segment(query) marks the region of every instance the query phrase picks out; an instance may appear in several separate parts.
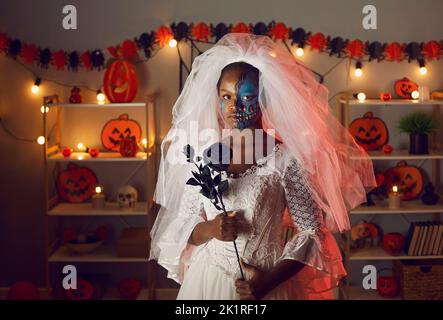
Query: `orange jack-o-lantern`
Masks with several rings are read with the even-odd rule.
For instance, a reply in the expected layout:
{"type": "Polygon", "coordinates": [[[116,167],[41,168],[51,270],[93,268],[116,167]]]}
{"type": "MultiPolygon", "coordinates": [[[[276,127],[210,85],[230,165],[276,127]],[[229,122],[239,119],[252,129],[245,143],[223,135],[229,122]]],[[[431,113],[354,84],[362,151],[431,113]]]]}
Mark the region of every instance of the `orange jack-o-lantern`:
{"type": "Polygon", "coordinates": [[[397,295],[398,291],[398,284],[397,279],[393,276],[379,276],[377,280],[377,290],[381,297],[386,298],[391,298],[397,295]]]}
{"type": "Polygon", "coordinates": [[[422,174],[419,168],[412,166],[407,165],[406,161],[401,161],[394,167],[390,168],[385,172],[386,180],[386,192],[390,192],[393,186],[397,186],[400,193],[402,194],[401,199],[405,201],[414,199],[418,197],[422,191],[423,187],[423,179],[422,174]]]}
{"type": "Polygon", "coordinates": [[[127,278],[120,281],[118,289],[121,297],[124,299],[135,300],[138,296],[141,290],[141,284],[140,280],[132,278],[127,278]]]}
{"type": "Polygon", "coordinates": [[[77,289],[69,289],[66,291],[66,295],[69,300],[92,300],[94,293],[94,287],[92,283],[86,280],[80,279],[77,282],[77,289]]]}
{"type": "Polygon", "coordinates": [[[418,84],[414,82],[405,77],[405,78],[396,81],[394,87],[395,91],[398,96],[399,97],[405,99],[411,99],[411,96],[412,92],[418,90],[418,84]]]}
{"type": "Polygon", "coordinates": [[[98,181],[96,176],[92,170],[86,167],[80,167],[73,163],[69,163],[67,169],[63,171],[58,175],[57,180],[57,191],[60,198],[67,202],[74,203],[78,203],[88,201],[95,191],[95,186],[97,185],[98,181]]]}
{"type": "Polygon", "coordinates": [[[371,223],[363,222],[357,224],[352,227],[351,232],[351,237],[352,241],[365,238],[370,238],[374,239],[378,237],[378,231],[377,226],[371,223]]]}
{"type": "Polygon", "coordinates": [[[349,130],[351,134],[359,145],[360,145],[367,150],[377,150],[383,147],[388,141],[388,130],[386,125],[383,120],[377,117],[374,117],[372,112],[367,112],[360,118],[354,119],[349,126],[349,130]]]}
{"type": "Polygon", "coordinates": [[[129,118],[128,114],[122,114],[116,119],[109,120],[104,126],[102,130],[101,137],[102,143],[104,147],[108,150],[119,152],[120,148],[120,141],[126,138],[134,138],[137,143],[140,142],[141,136],[142,131],[140,126],[137,121],[130,119],[129,118]]]}
{"type": "Polygon", "coordinates": [[[400,254],[403,248],[404,242],[405,242],[405,238],[402,234],[398,233],[388,233],[384,235],[383,240],[383,247],[386,252],[391,255],[395,256],[400,254]]]}
{"type": "Polygon", "coordinates": [[[104,77],[104,81],[103,88],[106,95],[110,102],[119,102],[121,103],[128,102],[132,102],[136,95],[138,87],[138,82],[135,70],[133,64],[125,60],[116,60],[109,65],[106,70],[104,77]]]}

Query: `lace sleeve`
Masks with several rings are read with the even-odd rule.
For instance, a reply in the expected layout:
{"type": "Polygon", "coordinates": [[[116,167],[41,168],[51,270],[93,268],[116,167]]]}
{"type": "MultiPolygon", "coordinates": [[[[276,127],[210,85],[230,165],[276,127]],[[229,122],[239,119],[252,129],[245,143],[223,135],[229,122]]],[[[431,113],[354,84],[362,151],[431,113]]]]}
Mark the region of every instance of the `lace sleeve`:
{"type": "Polygon", "coordinates": [[[187,242],[193,230],[197,224],[206,220],[206,214],[204,210],[203,203],[198,188],[186,184],[180,204],[180,209],[177,215],[173,220],[169,222],[166,228],[161,235],[160,239],[157,243],[158,251],[158,263],[168,270],[168,277],[179,283],[181,283],[188,267],[188,263],[191,253],[195,247],[187,242]]]}
{"type": "MultiPolygon", "coordinates": [[[[311,272],[304,271],[305,275],[310,274],[309,279],[325,277],[327,275],[334,279],[333,283],[336,283],[340,277],[346,274],[342,264],[341,254],[335,239],[331,233],[325,226],[323,220],[323,212],[315,200],[309,188],[308,180],[304,171],[295,159],[291,158],[285,165],[282,175],[282,186],[284,191],[288,212],[297,230],[294,236],[286,243],[281,256],[276,262],[286,259],[296,260],[310,267],[311,272]]],[[[307,277],[304,275],[305,287],[309,286],[307,277]]],[[[330,288],[335,285],[329,285],[330,288]]]]}

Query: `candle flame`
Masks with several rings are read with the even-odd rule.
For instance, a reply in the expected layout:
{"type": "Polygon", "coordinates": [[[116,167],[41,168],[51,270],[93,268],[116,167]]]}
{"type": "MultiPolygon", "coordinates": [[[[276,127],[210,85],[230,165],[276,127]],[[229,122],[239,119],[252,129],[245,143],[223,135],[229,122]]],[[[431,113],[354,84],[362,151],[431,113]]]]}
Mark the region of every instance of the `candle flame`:
{"type": "Polygon", "coordinates": [[[397,186],[393,186],[393,188],[392,189],[394,193],[397,193],[398,191],[398,187],[397,186]]]}
{"type": "Polygon", "coordinates": [[[99,194],[103,191],[102,190],[101,186],[96,186],[95,188],[95,192],[98,194],[99,194]]]}

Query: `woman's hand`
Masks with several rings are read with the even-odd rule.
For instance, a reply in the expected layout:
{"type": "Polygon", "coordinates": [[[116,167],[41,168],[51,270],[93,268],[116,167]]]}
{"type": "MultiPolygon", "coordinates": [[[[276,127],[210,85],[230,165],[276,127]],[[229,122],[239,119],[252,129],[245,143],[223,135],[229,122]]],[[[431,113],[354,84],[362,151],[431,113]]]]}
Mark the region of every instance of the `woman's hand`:
{"type": "Polygon", "coordinates": [[[249,280],[245,280],[237,279],[235,283],[236,288],[236,292],[239,294],[240,300],[258,300],[262,298],[267,294],[269,290],[266,286],[265,276],[265,272],[253,266],[248,264],[241,260],[241,264],[243,269],[248,275],[249,280]]]}
{"type": "Polygon", "coordinates": [[[217,239],[223,241],[232,241],[236,239],[237,235],[237,226],[238,222],[237,217],[237,211],[229,211],[227,216],[223,213],[217,215],[211,222],[212,236],[217,239]]]}

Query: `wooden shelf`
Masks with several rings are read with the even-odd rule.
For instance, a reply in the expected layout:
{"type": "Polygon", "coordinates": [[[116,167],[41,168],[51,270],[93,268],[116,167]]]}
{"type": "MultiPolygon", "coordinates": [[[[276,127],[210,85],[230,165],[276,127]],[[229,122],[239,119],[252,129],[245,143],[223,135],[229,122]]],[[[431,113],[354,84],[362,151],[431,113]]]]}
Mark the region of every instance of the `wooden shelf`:
{"type": "Polygon", "coordinates": [[[114,152],[101,152],[98,157],[94,158],[87,153],[83,152],[73,152],[70,157],[64,157],[60,152],[55,154],[48,156],[48,161],[66,162],[128,162],[135,162],[146,161],[148,154],[145,152],[138,152],[135,157],[121,157],[120,153],[114,152]]]}
{"type": "MultiPolygon", "coordinates": [[[[393,99],[389,101],[382,101],[378,99],[367,99],[363,102],[361,102],[357,99],[349,99],[349,105],[355,105],[368,106],[375,105],[388,106],[393,105],[400,106],[423,105],[443,105],[443,100],[429,100],[423,101],[407,99],[393,99]]],[[[340,102],[340,103],[345,104],[346,100],[342,98],[341,97],[340,102]]]]}
{"type": "Polygon", "coordinates": [[[443,213],[443,204],[441,201],[435,205],[424,205],[420,199],[407,201],[401,201],[401,209],[389,209],[388,204],[388,200],[382,200],[374,199],[375,205],[371,206],[362,205],[351,210],[350,214],[354,215],[361,214],[384,214],[388,215],[393,214],[420,214],[439,213],[443,213]]]}
{"type": "Polygon", "coordinates": [[[142,262],[144,263],[148,261],[148,258],[128,258],[118,257],[116,253],[115,247],[105,245],[100,247],[92,253],[86,254],[78,254],[74,253],[65,246],[60,247],[49,257],[48,262],[67,262],[100,263],[115,263],[138,262],[142,262]]]}
{"type": "Polygon", "coordinates": [[[379,246],[372,247],[357,249],[352,249],[349,256],[349,260],[409,260],[414,259],[412,260],[431,259],[443,259],[443,255],[421,256],[408,256],[404,254],[397,256],[392,256],[385,252],[383,248],[379,246]]]}
{"type": "Polygon", "coordinates": [[[88,202],[89,203],[59,203],[50,210],[48,211],[48,215],[53,216],[146,216],[148,207],[147,202],[137,202],[135,208],[130,210],[124,210],[119,207],[117,202],[106,202],[105,208],[101,209],[96,209],[92,208],[92,204],[88,202]]]}
{"type": "Polygon", "coordinates": [[[370,289],[366,290],[360,286],[352,286],[352,284],[349,288],[345,288],[345,286],[342,286],[342,292],[348,300],[402,300],[402,298],[398,295],[392,298],[384,298],[379,295],[376,289],[370,289]]]}
{"type": "Polygon", "coordinates": [[[146,103],[142,102],[132,102],[130,103],[107,103],[103,104],[95,103],[78,103],[80,104],[74,103],[75,104],[67,103],[53,103],[47,104],[47,107],[52,108],[52,107],[73,108],[125,108],[146,107],[146,103]]]}
{"type": "MultiPolygon", "coordinates": [[[[120,292],[119,294],[118,288],[109,288],[105,293],[102,299],[103,300],[122,300],[120,297],[120,292]]],[[[142,289],[139,295],[136,300],[148,300],[149,294],[149,292],[147,288],[142,288],[142,289]]]]}
{"type": "MultiPolygon", "coordinates": [[[[384,154],[382,150],[368,151],[368,154],[372,160],[408,160],[439,159],[443,159],[443,150],[429,150],[429,154],[416,155],[414,154],[409,154],[409,150],[402,149],[398,150],[393,150],[391,154],[384,154]]],[[[358,159],[361,157],[351,157],[351,159],[358,159]]]]}

